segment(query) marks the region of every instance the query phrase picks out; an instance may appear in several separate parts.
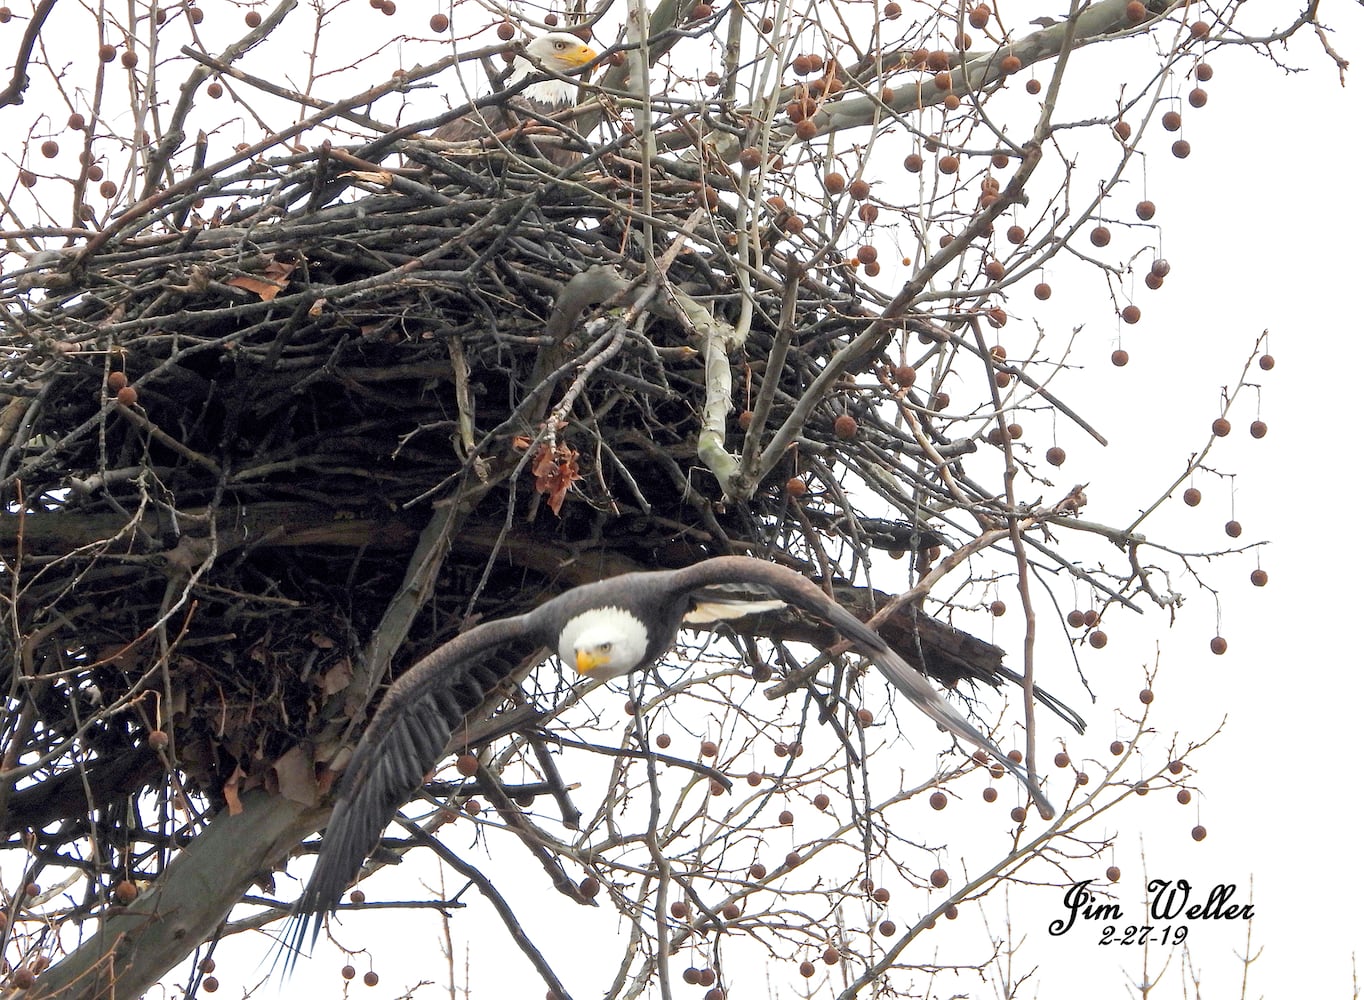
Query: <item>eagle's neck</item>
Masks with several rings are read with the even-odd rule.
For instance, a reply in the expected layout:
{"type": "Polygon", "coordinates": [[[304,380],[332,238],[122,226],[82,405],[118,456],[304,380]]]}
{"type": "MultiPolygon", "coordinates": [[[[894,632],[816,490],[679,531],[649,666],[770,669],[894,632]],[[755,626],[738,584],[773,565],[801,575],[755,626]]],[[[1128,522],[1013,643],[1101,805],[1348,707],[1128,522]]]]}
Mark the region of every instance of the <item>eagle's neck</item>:
{"type": "MultiPolygon", "coordinates": [[[[549,78],[531,84],[521,92],[524,97],[534,102],[553,108],[564,106],[573,102],[577,95],[577,85],[570,82],[549,78]]],[[[514,85],[539,71],[532,63],[523,57],[519,56],[515,59],[513,73],[508,79],[508,86],[514,85]]]]}

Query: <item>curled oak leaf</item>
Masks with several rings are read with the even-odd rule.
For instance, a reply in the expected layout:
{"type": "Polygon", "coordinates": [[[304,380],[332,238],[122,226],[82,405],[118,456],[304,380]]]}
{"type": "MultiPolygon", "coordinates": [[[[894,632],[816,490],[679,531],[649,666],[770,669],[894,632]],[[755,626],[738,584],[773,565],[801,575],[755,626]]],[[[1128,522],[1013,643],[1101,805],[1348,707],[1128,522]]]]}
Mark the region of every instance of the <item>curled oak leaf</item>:
{"type": "Polygon", "coordinates": [[[559,444],[552,448],[542,443],[537,453],[532,466],[537,491],[547,496],[550,509],[558,515],[568,491],[574,482],[582,478],[578,466],[578,452],[565,445],[559,444]]]}

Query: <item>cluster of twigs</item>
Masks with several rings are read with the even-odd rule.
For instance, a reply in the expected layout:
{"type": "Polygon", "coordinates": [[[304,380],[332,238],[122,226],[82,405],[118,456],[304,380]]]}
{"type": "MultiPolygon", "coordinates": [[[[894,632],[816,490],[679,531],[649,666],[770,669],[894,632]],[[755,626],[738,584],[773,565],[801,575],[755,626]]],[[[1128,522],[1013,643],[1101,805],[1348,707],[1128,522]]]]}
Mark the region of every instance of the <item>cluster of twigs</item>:
{"type": "MultiPolygon", "coordinates": [[[[1017,220],[1029,181],[1056,135],[1050,118],[1071,51],[1139,29],[1124,4],[1106,0],[972,56],[940,50],[936,19],[859,59],[786,78],[772,17],[753,22],[772,87],[737,102],[732,52],[715,99],[643,99],[626,78],[700,30],[691,5],[661,4],[650,46],[625,45],[611,68],[584,86],[584,105],[471,144],[412,138],[436,119],[392,130],[365,117],[371,101],[405,85],[396,79],[342,102],[287,92],[232,65],[293,7],[287,1],[220,60],[199,52],[165,134],[144,142],[134,195],[96,229],[41,227],[9,233],[10,246],[46,247],[0,278],[0,542],[7,708],[0,716],[0,833],[27,856],[29,883],[77,901],[49,921],[100,914],[111,927],[143,882],[155,882],[189,838],[229,856],[233,833],[206,814],[237,816],[246,792],[263,788],[303,810],[326,805],[325,783],[391,675],[474,621],[523,612],[538,599],[602,576],[741,552],[783,561],[811,575],[940,682],[1018,683],[1081,730],[1083,722],[1031,684],[1034,610],[1027,586],[1044,571],[1074,580],[1097,604],[1174,603],[1138,557],[1141,535],[1079,520],[1085,496],[1047,467],[1012,415],[1037,408],[1102,441],[1051,382],[1066,360],[999,344],[1005,292],[1046,264],[1101,210],[1101,199],[1073,211],[1060,193],[1027,234],[1017,220]],[[216,163],[184,146],[197,87],[213,77],[305,107],[305,117],[216,163]],[[990,550],[1018,581],[1029,633],[1011,672],[1000,649],[931,616],[939,607],[977,606],[994,570],[967,561],[990,550]],[[948,115],[947,98],[984,102],[1021,69],[1058,60],[1033,128],[1006,134],[948,115]],[[874,142],[897,130],[908,138],[908,195],[868,164],[869,146],[832,137],[864,128],[874,142]],[[1131,565],[1108,569],[1062,552],[1049,528],[1060,523],[1118,544],[1131,565]],[[904,245],[904,283],[892,294],[877,286],[876,254],[904,245]],[[908,554],[898,599],[871,588],[871,565],[908,554]],[[333,128],[334,144],[288,146],[314,128],[333,128]],[[341,146],[347,128],[372,138],[341,146]]],[[[567,830],[581,818],[545,746],[586,747],[593,734],[533,731],[574,699],[548,684],[511,691],[512,708],[464,737],[471,746],[516,727],[532,730],[428,788],[443,804],[393,848],[425,843],[492,900],[497,887],[430,837],[476,790],[576,904],[604,888],[640,934],[658,916],[658,949],[636,972],[644,985],[693,932],[662,929],[664,889],[708,849],[648,817],[649,855],[629,856],[632,840],[593,841],[615,791],[574,844],[556,843],[522,811],[551,796],[567,830]]],[[[714,829],[724,860],[695,868],[724,905],[693,900],[705,931],[752,898],[752,927],[788,928],[803,949],[833,920],[764,916],[756,901],[771,885],[742,854],[758,811],[780,801],[843,779],[853,817],[781,868],[858,839],[865,869],[891,823],[880,816],[928,788],[872,789],[852,775],[876,745],[847,670],[822,680],[780,646],[786,639],[830,646],[837,638],[794,616],[771,614],[750,627],[776,643],[773,695],[809,692],[797,729],[824,762],[756,781],[714,829]]],[[[730,791],[773,726],[730,696],[773,671],[757,654],[743,678],[724,668],[652,695],[636,675],[633,732],[612,749],[621,798],[660,799],[659,761],[681,782],[675,802],[730,791]],[[667,699],[682,691],[716,704],[726,732],[701,761],[660,753],[667,699]]],[[[866,968],[854,991],[876,981],[935,910],[866,968]]],[[[322,821],[318,811],[278,817],[289,849],[322,821]]],[[[1026,846],[979,880],[982,886],[1034,852],[1026,846]]],[[[247,881],[280,858],[265,844],[247,881]]],[[[89,176],[85,168],[74,182],[81,221],[89,176]]],[[[844,897],[865,903],[863,881],[848,879],[844,897]]],[[[200,942],[222,928],[206,906],[200,942]]],[[[444,68],[495,52],[451,55],[444,68]]],[[[1037,754],[1027,702],[1029,766],[1037,754]]],[[[1183,6],[1150,3],[1142,18],[1183,6]]]]}
{"type": "MultiPolygon", "coordinates": [[[[848,268],[809,268],[787,253],[755,272],[733,257],[734,215],[686,165],[648,175],[651,216],[638,212],[646,176],[637,161],[609,156],[563,180],[517,148],[431,152],[414,145],[410,170],[357,172],[354,158],[324,148],[214,179],[222,207],[207,220],[195,206],[203,191],[171,189],[138,225],[83,249],[44,255],[4,281],[7,334],[3,458],[11,625],[24,640],[13,685],[27,709],[6,718],[8,762],[30,761],[31,779],[9,797],[6,832],[65,821],[35,856],[85,834],[81,818],[157,779],[173,759],[192,787],[229,804],[300,744],[333,748],[348,721],[362,716],[395,652],[400,665],[471,619],[522,611],[528,598],[628,568],[680,565],[711,554],[748,551],[800,562],[832,585],[866,565],[874,548],[925,552],[944,540],[923,513],[941,480],[926,466],[975,448],[935,428],[931,400],[896,382],[880,353],[830,364],[870,322],[866,293],[848,268]],[[437,552],[439,601],[394,626],[393,605],[418,588],[411,566],[437,552]],[[847,487],[883,497],[902,518],[861,518],[847,487]],[[731,483],[703,456],[709,435],[713,451],[733,450],[731,483]]],[[[945,680],[970,675],[998,683],[999,650],[937,627],[925,656],[945,680]]],[[[107,813],[107,871],[142,864],[112,853],[137,835],[123,811],[107,813]]]]}

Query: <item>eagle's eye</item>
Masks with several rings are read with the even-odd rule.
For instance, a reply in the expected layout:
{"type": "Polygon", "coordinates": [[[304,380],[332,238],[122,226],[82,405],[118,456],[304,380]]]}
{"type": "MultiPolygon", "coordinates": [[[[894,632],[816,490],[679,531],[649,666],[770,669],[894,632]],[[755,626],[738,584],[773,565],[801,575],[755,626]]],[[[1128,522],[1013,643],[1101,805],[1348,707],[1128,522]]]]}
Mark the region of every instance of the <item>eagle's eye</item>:
{"type": "Polygon", "coordinates": [[[606,642],[601,644],[600,648],[603,653],[610,653],[613,647],[613,642],[606,642]]]}
{"type": "Polygon", "coordinates": [[[567,43],[562,41],[555,41],[555,49],[562,50],[567,47],[567,43]]]}

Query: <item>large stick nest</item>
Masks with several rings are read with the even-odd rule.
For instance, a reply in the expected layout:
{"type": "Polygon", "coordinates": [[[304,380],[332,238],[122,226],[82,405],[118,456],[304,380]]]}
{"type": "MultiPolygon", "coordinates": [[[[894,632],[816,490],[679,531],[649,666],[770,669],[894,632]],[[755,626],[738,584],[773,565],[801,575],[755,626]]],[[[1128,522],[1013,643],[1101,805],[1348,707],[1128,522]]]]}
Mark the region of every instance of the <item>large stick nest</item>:
{"type": "MultiPolygon", "coordinates": [[[[10,758],[37,765],[9,801],[7,832],[73,817],[47,846],[79,834],[80,818],[154,780],[173,761],[190,785],[217,799],[261,780],[292,748],[341,740],[344,722],[362,717],[383,677],[368,677],[365,657],[384,647],[400,667],[472,620],[513,613],[559,589],[628,568],[675,566],[727,551],[763,554],[803,567],[834,585],[856,580],[872,548],[914,551],[942,542],[915,516],[933,476],[916,465],[919,447],[901,422],[881,417],[880,401],[925,402],[889,379],[878,349],[812,401],[809,386],[877,310],[848,268],[800,268],[769,246],[736,264],[736,214],[684,165],[649,176],[652,219],[641,219],[644,177],[636,162],[605,157],[579,181],[557,182],[545,162],[490,152],[419,156],[434,172],[419,177],[371,175],[379,190],[346,188],[347,159],[322,149],[217,179],[217,214],[204,220],[194,202],[204,191],[171,189],[83,250],[49,254],[5,281],[4,539],[15,699],[4,736],[10,758]],[[808,408],[799,432],[745,497],[732,498],[697,452],[706,413],[729,407],[722,446],[741,455],[747,413],[767,385],[771,405],[751,433],[762,446],[799,405],[808,408]],[[418,582],[422,560],[442,556],[450,541],[430,602],[418,582]],[[899,518],[862,517],[852,494],[888,501],[899,518]],[[405,599],[417,604],[398,638],[376,639],[405,599]],[[721,341],[729,353],[724,380],[705,366],[721,341]],[[768,369],[774,343],[787,347],[784,365],[768,369]]],[[[933,623],[898,622],[900,646],[941,679],[999,679],[999,650],[933,623]]],[[[781,212],[760,203],[759,242],[779,238],[781,212]]],[[[790,620],[770,623],[784,638],[831,639],[790,620]]]]}

